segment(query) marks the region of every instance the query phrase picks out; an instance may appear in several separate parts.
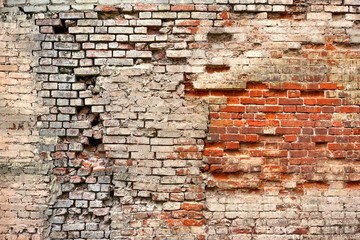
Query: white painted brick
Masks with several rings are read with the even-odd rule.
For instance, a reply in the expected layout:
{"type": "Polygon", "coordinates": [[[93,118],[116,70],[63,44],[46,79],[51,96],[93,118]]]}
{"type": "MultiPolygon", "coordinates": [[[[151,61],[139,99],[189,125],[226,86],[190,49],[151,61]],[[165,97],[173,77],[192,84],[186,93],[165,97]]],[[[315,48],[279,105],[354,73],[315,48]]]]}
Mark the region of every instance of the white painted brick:
{"type": "Polygon", "coordinates": [[[173,19],[177,18],[177,13],[175,12],[153,12],[152,15],[153,18],[158,19],[156,18],[165,19],[173,19]]]}
{"type": "Polygon", "coordinates": [[[155,40],[155,36],[153,35],[130,35],[130,42],[151,42],[155,40]]]}
{"type": "Polygon", "coordinates": [[[48,0],[30,0],[30,4],[33,5],[39,5],[48,4],[51,2],[48,0]]]}
{"type": "Polygon", "coordinates": [[[197,19],[216,19],[216,13],[208,12],[192,12],[191,15],[192,18],[197,19]]]}
{"type": "Polygon", "coordinates": [[[360,1],[358,0],[345,0],[344,3],[346,5],[360,5],[360,1]]]}
{"type": "Polygon", "coordinates": [[[293,0],[268,0],[268,3],[271,4],[287,5],[289,5],[293,4],[293,0]]]}
{"type": "Polygon", "coordinates": [[[179,58],[190,57],[192,55],[192,51],[190,50],[167,50],[166,53],[167,57],[172,58],[179,58]]]}
{"type": "Polygon", "coordinates": [[[325,6],[325,9],[323,9],[327,12],[347,12],[349,11],[349,7],[347,6],[325,6]]]}
{"type": "Polygon", "coordinates": [[[129,34],[132,34],[134,30],[132,27],[109,27],[109,28],[108,32],[111,33],[129,34]]]}
{"type": "Polygon", "coordinates": [[[152,52],[150,51],[142,51],[130,50],[132,51],[127,51],[126,53],[126,57],[131,58],[151,58],[152,56],[152,52]]]}
{"type": "Polygon", "coordinates": [[[159,19],[160,20],[156,19],[153,19],[149,20],[137,20],[136,23],[137,26],[160,26],[162,25],[162,21],[159,19]]]}
{"type": "Polygon", "coordinates": [[[286,9],[284,5],[274,5],[273,8],[273,12],[285,12],[286,9]]]}
{"type": "Polygon", "coordinates": [[[181,206],[181,203],[177,202],[165,202],[163,205],[163,209],[166,210],[179,210],[181,206]]]}
{"type": "Polygon", "coordinates": [[[123,0],[99,0],[99,4],[108,5],[114,5],[123,3],[123,0]]]}
{"type": "Polygon", "coordinates": [[[330,20],[332,17],[332,13],[327,13],[321,12],[323,13],[307,13],[307,19],[312,20],[330,20]]]}
{"type": "Polygon", "coordinates": [[[246,11],[246,5],[235,5],[234,7],[234,11],[246,11]]]}

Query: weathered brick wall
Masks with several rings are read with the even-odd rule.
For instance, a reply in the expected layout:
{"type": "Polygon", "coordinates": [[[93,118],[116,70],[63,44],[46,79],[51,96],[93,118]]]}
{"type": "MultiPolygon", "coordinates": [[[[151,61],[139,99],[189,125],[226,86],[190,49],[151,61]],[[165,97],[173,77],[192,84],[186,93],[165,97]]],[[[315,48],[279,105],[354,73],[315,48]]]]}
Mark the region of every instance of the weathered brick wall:
{"type": "Polygon", "coordinates": [[[37,85],[31,73],[31,67],[35,60],[31,51],[40,48],[40,43],[36,41],[38,30],[33,21],[27,15],[22,13],[16,8],[10,9],[4,8],[1,0],[0,16],[1,20],[0,27],[0,140],[0,239],[42,239],[45,214],[47,209],[50,177],[49,172],[50,166],[49,162],[42,162],[39,156],[39,148],[42,141],[39,137],[39,132],[36,126],[37,116],[47,111],[42,106],[42,99],[37,96],[37,85]]]}
{"type": "Polygon", "coordinates": [[[270,0],[198,1],[155,0],[151,1],[95,0],[7,0],[2,9],[0,68],[2,100],[0,107],[2,118],[1,157],[6,178],[0,190],[4,192],[0,209],[9,221],[0,221],[1,233],[4,239],[37,239],[354,239],[359,238],[358,201],[360,194],[359,175],[359,84],[360,4],[357,0],[331,1],[270,0]],[[5,222],[22,223],[22,231],[10,226],[5,222]],[[11,211],[12,203],[20,207],[11,211]],[[35,192],[39,193],[39,199],[33,198],[35,192]],[[27,220],[34,215],[35,222],[27,220]],[[22,200],[18,196],[31,196],[22,200]]]}

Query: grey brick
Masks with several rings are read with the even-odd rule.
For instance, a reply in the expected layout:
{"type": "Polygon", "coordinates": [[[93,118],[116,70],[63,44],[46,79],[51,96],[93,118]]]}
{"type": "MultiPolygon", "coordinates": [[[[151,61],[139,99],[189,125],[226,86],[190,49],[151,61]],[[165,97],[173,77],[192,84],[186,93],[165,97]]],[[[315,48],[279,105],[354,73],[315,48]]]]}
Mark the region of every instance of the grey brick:
{"type": "Polygon", "coordinates": [[[112,5],[120,4],[123,3],[123,0],[99,0],[99,4],[112,5]]]}
{"type": "Polygon", "coordinates": [[[83,106],[84,104],[83,103],[83,99],[70,99],[70,106],[83,106]]]}
{"type": "Polygon", "coordinates": [[[80,68],[75,68],[74,71],[75,75],[84,76],[94,75],[98,75],[100,73],[100,69],[97,67],[84,67],[80,68]]]}
{"type": "Polygon", "coordinates": [[[155,36],[153,35],[130,35],[130,42],[150,42],[155,41],[155,36]]]}
{"type": "Polygon", "coordinates": [[[50,0],[30,0],[30,4],[33,5],[43,5],[51,3],[50,2],[50,0]]]}
{"type": "Polygon", "coordinates": [[[197,19],[216,19],[216,13],[208,12],[192,12],[191,15],[192,18],[197,19]]]}
{"type": "Polygon", "coordinates": [[[75,43],[61,42],[58,42],[54,43],[54,49],[59,50],[78,50],[80,49],[80,45],[79,43],[75,43]]]}
{"type": "Polygon", "coordinates": [[[5,5],[8,6],[12,6],[25,4],[26,2],[26,0],[7,0],[6,2],[5,0],[5,5]]]}
{"type": "Polygon", "coordinates": [[[104,232],[102,231],[81,231],[81,238],[90,239],[99,239],[104,237],[104,232]]]}
{"type": "Polygon", "coordinates": [[[41,56],[39,57],[57,57],[58,55],[58,51],[52,50],[42,50],[39,55],[41,56]]]}
{"type": "Polygon", "coordinates": [[[84,18],[84,13],[80,12],[71,12],[65,13],[61,12],[60,14],[59,12],[59,17],[62,19],[79,19],[84,18]]]}
{"type": "Polygon", "coordinates": [[[57,200],[57,201],[54,206],[54,208],[68,208],[72,206],[74,202],[73,200],[57,200]]]}
{"type": "Polygon", "coordinates": [[[60,74],[56,75],[50,75],[49,79],[50,81],[59,82],[75,82],[75,76],[73,75],[60,74]]]}
{"type": "Polygon", "coordinates": [[[104,42],[108,42],[116,40],[115,39],[115,35],[105,34],[93,34],[95,35],[90,35],[90,41],[104,42]]]}
{"type": "Polygon", "coordinates": [[[69,99],[56,99],[56,105],[61,106],[68,106],[69,104],[69,99]]]}
{"type": "Polygon", "coordinates": [[[152,58],[152,52],[150,51],[142,51],[130,50],[132,51],[127,51],[126,53],[126,57],[131,58],[152,58]]]}
{"type": "Polygon", "coordinates": [[[76,130],[76,128],[83,129],[91,128],[91,122],[89,121],[78,121],[70,123],[71,128],[75,128],[76,130]]]}
{"type": "Polygon", "coordinates": [[[137,26],[160,26],[162,25],[162,21],[158,19],[151,19],[147,20],[137,20],[136,22],[137,26]]]}
{"type": "Polygon", "coordinates": [[[69,83],[57,83],[58,85],[58,89],[61,90],[71,90],[71,84],[69,83]]]}
{"type": "Polygon", "coordinates": [[[24,6],[23,11],[24,9],[24,12],[34,13],[35,12],[45,12],[47,10],[46,6],[24,6]]]}
{"type": "Polygon", "coordinates": [[[94,33],[94,27],[69,27],[69,33],[73,33],[78,34],[76,33],[83,34],[90,33],[94,33]]]}
{"type": "Polygon", "coordinates": [[[112,57],[112,51],[106,50],[87,50],[86,53],[86,57],[91,58],[107,58],[112,57]]]}
{"type": "Polygon", "coordinates": [[[55,98],[77,98],[77,92],[75,91],[51,91],[51,96],[55,98]]]}
{"type": "Polygon", "coordinates": [[[58,12],[62,12],[70,10],[70,5],[49,5],[46,7],[50,10],[48,11],[58,12]]]}
{"type": "Polygon", "coordinates": [[[66,114],[57,114],[57,120],[60,121],[70,121],[70,115],[66,114]]]}
{"type": "Polygon", "coordinates": [[[38,66],[40,67],[35,67],[34,70],[34,72],[39,73],[57,73],[58,71],[58,67],[54,66],[38,66]]]}
{"type": "Polygon", "coordinates": [[[74,67],[78,66],[78,60],[72,59],[68,59],[61,58],[57,59],[53,59],[53,65],[58,66],[70,67],[74,67]]]}
{"type": "Polygon", "coordinates": [[[80,231],[85,229],[85,224],[83,223],[65,223],[67,224],[63,224],[63,231],[75,231],[80,230],[80,231]]]}
{"type": "MultiPolygon", "coordinates": [[[[80,208],[87,208],[88,206],[88,201],[84,200],[76,200],[75,203],[75,207],[80,208]]],[[[82,228],[83,229],[74,229],[77,230],[82,230],[84,229],[84,225],[82,228]]]]}
{"type": "Polygon", "coordinates": [[[129,34],[132,34],[134,31],[135,30],[131,27],[109,27],[109,28],[108,32],[111,33],[129,34]]]}
{"type": "Polygon", "coordinates": [[[93,19],[86,19],[82,20],[78,20],[77,25],[78,26],[102,26],[102,22],[101,20],[93,19]]]}
{"type": "Polygon", "coordinates": [[[134,64],[133,59],[120,59],[112,58],[107,60],[107,64],[111,66],[130,66],[134,64]]]}
{"type": "Polygon", "coordinates": [[[36,20],[36,25],[43,26],[62,26],[62,24],[60,20],[61,19],[40,19],[36,20]]]}
{"type": "Polygon", "coordinates": [[[66,132],[66,136],[75,137],[80,135],[79,129],[67,129],[66,132]]]}
{"type": "MultiPolygon", "coordinates": [[[[83,149],[83,145],[80,143],[70,143],[69,148],[70,151],[82,151],[83,149]]],[[[72,127],[74,127],[73,125],[72,127]]]]}

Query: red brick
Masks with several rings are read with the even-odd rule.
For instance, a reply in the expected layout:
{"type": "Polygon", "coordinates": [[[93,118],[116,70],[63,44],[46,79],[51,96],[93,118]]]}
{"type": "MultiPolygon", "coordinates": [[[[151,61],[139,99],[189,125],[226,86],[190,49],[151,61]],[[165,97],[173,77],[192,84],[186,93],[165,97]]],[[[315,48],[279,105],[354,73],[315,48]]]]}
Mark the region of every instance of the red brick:
{"type": "Polygon", "coordinates": [[[252,97],[262,97],[263,95],[263,91],[259,90],[250,90],[249,92],[249,96],[252,97]]]}
{"type": "Polygon", "coordinates": [[[181,208],[188,211],[201,211],[203,208],[204,207],[202,203],[190,203],[184,202],[183,204],[182,202],[181,208]]]}
{"type": "Polygon", "coordinates": [[[359,108],[360,110],[359,106],[340,106],[335,108],[335,112],[346,113],[359,113],[359,108]]]}
{"type": "Polygon", "coordinates": [[[194,9],[194,5],[192,4],[178,4],[180,5],[175,5],[171,6],[171,11],[193,11],[194,9]]]}
{"type": "Polygon", "coordinates": [[[18,66],[14,65],[0,65],[0,73],[1,71],[4,72],[13,72],[18,71],[18,66]]]}
{"type": "Polygon", "coordinates": [[[248,126],[249,126],[252,127],[250,126],[263,127],[268,126],[268,121],[251,120],[250,120],[247,121],[248,126]]]}
{"type": "Polygon", "coordinates": [[[206,222],[205,219],[200,220],[188,219],[184,219],[183,221],[183,225],[186,226],[201,226],[205,225],[206,222]]]}
{"type": "Polygon", "coordinates": [[[302,84],[293,82],[284,82],[282,86],[283,89],[296,90],[301,90],[305,87],[302,84]]]}
{"type": "Polygon", "coordinates": [[[291,90],[287,91],[287,96],[290,98],[296,98],[300,97],[300,91],[298,90],[291,90]]]}
{"type": "Polygon", "coordinates": [[[247,82],[246,87],[246,89],[268,89],[269,87],[268,83],[264,82],[247,82]]]}
{"type": "Polygon", "coordinates": [[[225,149],[229,149],[233,150],[235,149],[239,149],[240,144],[238,143],[240,142],[226,142],[225,145],[225,149]]]}
{"type": "Polygon", "coordinates": [[[321,111],[321,107],[315,106],[296,106],[296,111],[298,112],[313,113],[320,113],[321,111]]]}
{"type": "Polygon", "coordinates": [[[137,3],[136,5],[135,3],[134,10],[139,11],[157,11],[157,5],[155,4],[147,4],[137,3]]]}
{"type": "Polygon", "coordinates": [[[241,112],[245,112],[245,107],[243,106],[224,106],[226,107],[222,107],[221,106],[220,111],[227,112],[233,112],[237,113],[241,112]]]}
{"type": "Polygon", "coordinates": [[[336,106],[341,105],[341,99],[329,99],[323,98],[325,99],[317,99],[317,104],[320,105],[325,105],[336,106]]]}
{"type": "Polygon", "coordinates": [[[233,121],[231,120],[212,120],[211,122],[211,126],[216,127],[216,126],[220,127],[225,126],[232,126],[233,124],[232,125],[233,121]]]}
{"type": "Polygon", "coordinates": [[[276,128],[276,134],[300,134],[301,132],[301,128],[297,128],[291,127],[287,128],[283,127],[280,127],[276,128]]]}
{"type": "Polygon", "coordinates": [[[265,104],[265,99],[261,98],[240,98],[241,105],[242,104],[248,104],[263,105],[265,104]]]}
{"type": "Polygon", "coordinates": [[[299,99],[285,98],[279,98],[279,104],[284,105],[302,105],[304,101],[303,99],[299,99]]]}
{"type": "Polygon", "coordinates": [[[244,142],[245,140],[245,135],[239,134],[225,134],[220,136],[220,140],[227,141],[239,141],[244,142]]]}
{"type": "Polygon", "coordinates": [[[300,96],[304,98],[315,98],[324,97],[324,91],[301,91],[301,92],[300,96]]]}
{"type": "Polygon", "coordinates": [[[219,157],[223,156],[223,150],[221,149],[206,149],[203,151],[203,155],[206,156],[214,156],[219,157]]]}
{"type": "Polygon", "coordinates": [[[286,120],[282,120],[281,122],[281,126],[284,127],[299,127],[303,126],[303,122],[302,121],[286,120]]]}
{"type": "Polygon", "coordinates": [[[337,88],[337,83],[320,83],[320,89],[327,90],[336,90],[337,88]]]}
{"type": "Polygon", "coordinates": [[[200,20],[179,20],[175,22],[177,26],[199,26],[201,22],[200,20]]]}

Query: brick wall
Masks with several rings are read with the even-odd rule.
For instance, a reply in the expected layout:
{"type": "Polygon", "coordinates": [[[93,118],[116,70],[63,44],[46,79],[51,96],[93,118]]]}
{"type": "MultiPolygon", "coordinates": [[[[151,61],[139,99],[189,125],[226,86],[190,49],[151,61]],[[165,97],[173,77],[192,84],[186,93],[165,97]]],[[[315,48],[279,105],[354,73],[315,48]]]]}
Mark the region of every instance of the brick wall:
{"type": "Polygon", "coordinates": [[[79,0],[73,1],[51,0],[7,0],[2,10],[0,68],[3,115],[0,148],[6,179],[0,190],[4,192],[0,210],[14,222],[21,221],[23,231],[0,222],[3,239],[182,239],[359,239],[358,198],[360,193],[358,160],[359,110],[359,84],[360,2],[352,0],[336,1],[257,0],[219,1],[125,1],[79,0]],[[36,184],[40,199],[14,200],[12,196],[33,196],[36,184]],[[26,211],[8,209],[13,202],[31,205],[26,211]],[[33,216],[37,223],[23,220],[33,216]],[[19,179],[14,172],[14,168],[21,173],[19,179]]]}

